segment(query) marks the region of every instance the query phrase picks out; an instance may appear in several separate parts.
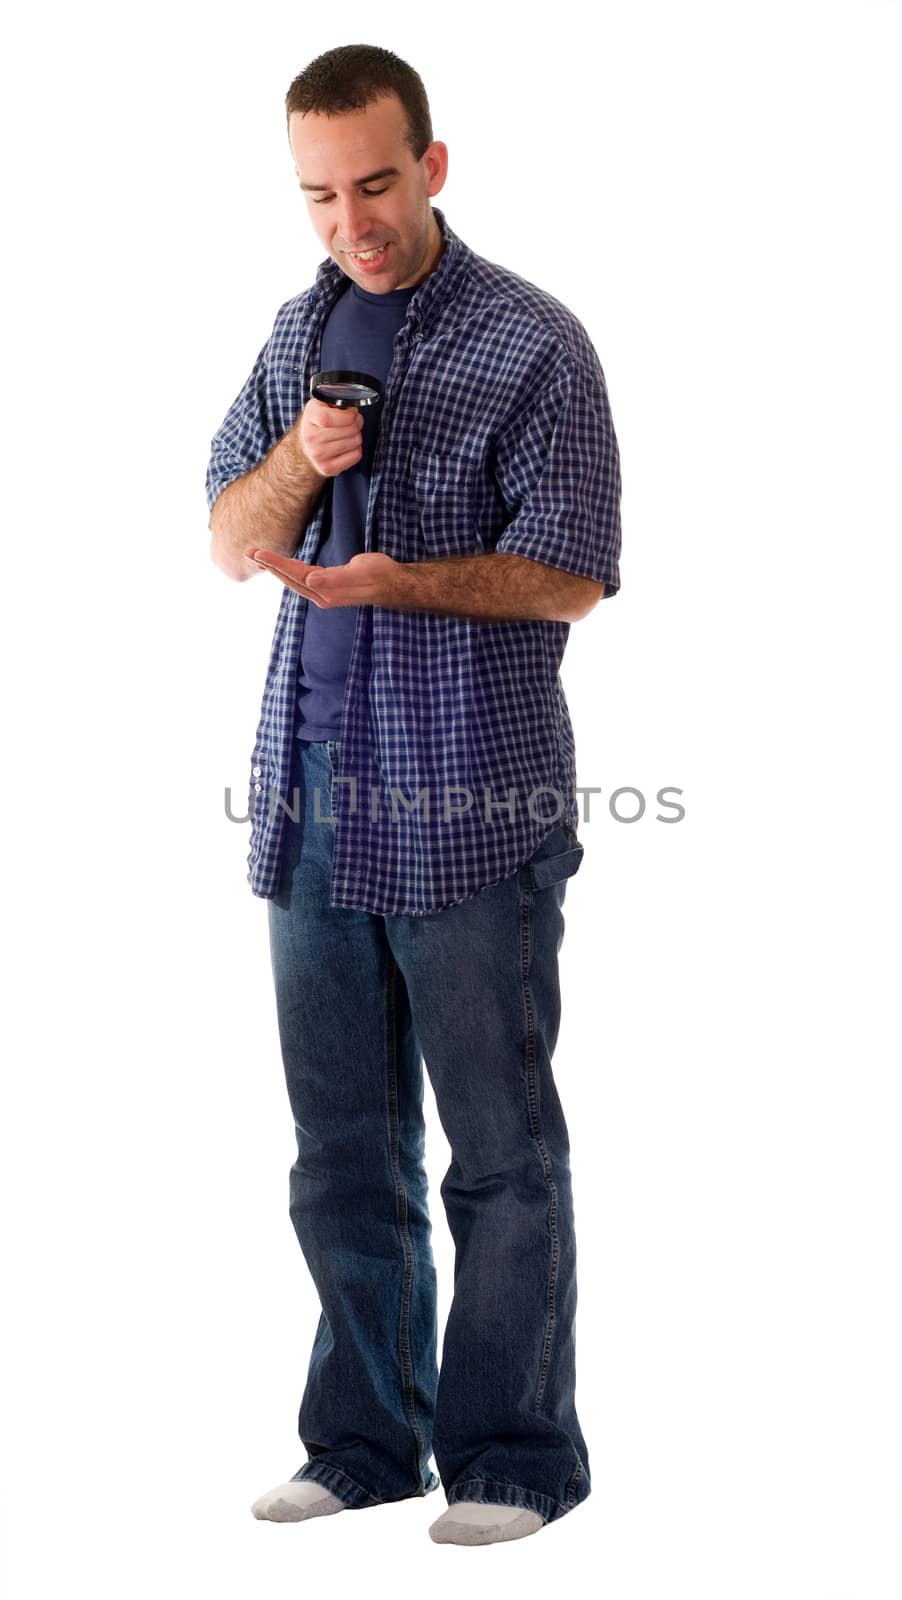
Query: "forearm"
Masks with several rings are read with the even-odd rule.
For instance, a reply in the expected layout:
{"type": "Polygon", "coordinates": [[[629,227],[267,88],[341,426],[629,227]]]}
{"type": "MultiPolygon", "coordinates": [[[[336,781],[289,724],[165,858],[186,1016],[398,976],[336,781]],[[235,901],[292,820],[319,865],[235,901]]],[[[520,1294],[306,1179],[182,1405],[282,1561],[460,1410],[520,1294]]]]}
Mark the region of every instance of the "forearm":
{"type": "Polygon", "coordinates": [[[259,465],[230,484],[214,502],[209,523],[212,534],[210,553],[215,563],[236,581],[244,581],[260,569],[241,552],[257,543],[288,557],[294,555],[326,480],[315,470],[302,451],[295,430],[290,429],[259,465]]]}
{"type": "Polygon", "coordinates": [[[491,552],[475,556],[455,557],[398,564],[391,597],[385,602],[390,609],[430,611],[488,621],[531,620],[577,621],[584,617],[604,593],[605,585],[509,552],[491,552]]]}

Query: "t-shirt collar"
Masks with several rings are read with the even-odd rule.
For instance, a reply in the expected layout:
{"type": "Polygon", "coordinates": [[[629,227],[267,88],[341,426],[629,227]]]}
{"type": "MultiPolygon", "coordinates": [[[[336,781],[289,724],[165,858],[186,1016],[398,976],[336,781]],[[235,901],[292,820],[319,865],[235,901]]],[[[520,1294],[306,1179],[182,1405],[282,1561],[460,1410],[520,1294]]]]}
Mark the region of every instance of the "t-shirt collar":
{"type": "MultiPolygon", "coordinates": [[[[432,318],[456,293],[472,252],[450,227],[441,209],[433,205],[432,211],[445,242],[443,251],[435,268],[417,286],[408,308],[408,320],[419,322],[425,329],[432,318]]],[[[333,300],[346,284],[347,276],[330,256],[320,263],[313,289],[315,297],[333,300]]]]}

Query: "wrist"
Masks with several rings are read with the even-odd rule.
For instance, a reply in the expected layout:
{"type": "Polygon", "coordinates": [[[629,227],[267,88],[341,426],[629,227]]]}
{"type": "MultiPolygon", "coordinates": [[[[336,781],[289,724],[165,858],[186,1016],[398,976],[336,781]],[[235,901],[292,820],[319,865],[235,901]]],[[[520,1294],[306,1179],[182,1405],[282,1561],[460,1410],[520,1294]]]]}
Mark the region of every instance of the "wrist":
{"type": "Polygon", "coordinates": [[[290,477],[309,489],[319,489],[326,480],[325,475],[319,473],[303,450],[298,430],[292,427],[284,437],[283,444],[285,465],[290,477]]]}
{"type": "Polygon", "coordinates": [[[404,563],[392,560],[391,566],[386,569],[386,599],[383,603],[396,609],[415,609],[417,591],[416,586],[416,563],[404,563]]]}

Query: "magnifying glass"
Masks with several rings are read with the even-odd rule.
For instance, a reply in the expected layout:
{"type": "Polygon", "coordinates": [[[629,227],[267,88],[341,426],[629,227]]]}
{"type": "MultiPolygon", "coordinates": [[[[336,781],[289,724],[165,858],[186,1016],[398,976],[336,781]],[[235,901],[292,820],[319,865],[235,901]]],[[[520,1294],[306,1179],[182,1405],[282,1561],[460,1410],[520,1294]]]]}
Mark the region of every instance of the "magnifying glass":
{"type": "Polygon", "coordinates": [[[320,371],[313,376],[311,383],[311,396],[336,408],[365,407],[378,403],[383,394],[383,385],[380,379],[369,374],[347,370],[320,371]]]}

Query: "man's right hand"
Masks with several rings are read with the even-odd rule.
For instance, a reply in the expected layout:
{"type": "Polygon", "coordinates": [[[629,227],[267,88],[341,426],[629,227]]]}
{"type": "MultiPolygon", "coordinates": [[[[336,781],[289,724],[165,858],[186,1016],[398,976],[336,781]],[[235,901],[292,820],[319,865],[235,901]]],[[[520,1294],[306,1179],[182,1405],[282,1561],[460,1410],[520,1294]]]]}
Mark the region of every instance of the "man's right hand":
{"type": "Polygon", "coordinates": [[[315,471],[323,478],[333,478],[360,460],[363,453],[362,441],[363,419],[358,407],[335,407],[312,397],[297,418],[294,425],[302,452],[315,471]]]}

